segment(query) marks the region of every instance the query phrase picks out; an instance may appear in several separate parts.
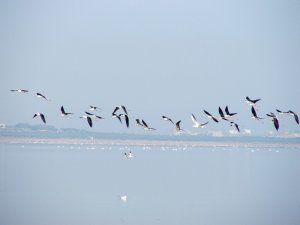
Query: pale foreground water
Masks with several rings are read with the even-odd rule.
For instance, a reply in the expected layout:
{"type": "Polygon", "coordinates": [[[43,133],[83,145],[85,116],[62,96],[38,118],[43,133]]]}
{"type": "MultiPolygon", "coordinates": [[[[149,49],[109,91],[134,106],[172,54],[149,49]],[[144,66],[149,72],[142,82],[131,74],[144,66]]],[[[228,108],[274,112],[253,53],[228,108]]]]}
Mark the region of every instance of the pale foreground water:
{"type": "Polygon", "coordinates": [[[300,225],[300,148],[234,148],[207,148],[176,146],[153,147],[139,146],[64,145],[1,145],[0,147],[0,224],[7,225],[98,225],[103,224],[108,225],[127,224],[134,225],[147,224],[180,225],[185,224],[210,225],[300,225]],[[123,153],[132,150],[134,158],[123,158],[123,153]],[[127,196],[127,202],[120,200],[120,196],[127,196]]]}

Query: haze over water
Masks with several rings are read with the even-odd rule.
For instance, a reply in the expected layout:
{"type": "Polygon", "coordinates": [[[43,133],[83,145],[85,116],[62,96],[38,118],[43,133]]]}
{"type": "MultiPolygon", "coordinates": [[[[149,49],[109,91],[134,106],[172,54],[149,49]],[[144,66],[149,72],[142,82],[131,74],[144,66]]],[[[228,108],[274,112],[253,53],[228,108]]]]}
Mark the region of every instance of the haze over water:
{"type": "Polygon", "coordinates": [[[299,148],[259,148],[250,146],[246,148],[228,147],[208,147],[202,148],[182,145],[172,146],[157,146],[87,145],[48,145],[44,144],[12,145],[0,144],[0,223],[8,225],[27,225],[108,224],[167,224],[254,225],[295,225],[300,223],[299,211],[300,207],[300,170],[299,166],[300,154],[299,148]],[[123,158],[123,154],[132,150],[134,158],[123,158]],[[120,201],[119,196],[127,195],[127,202],[120,201]]]}

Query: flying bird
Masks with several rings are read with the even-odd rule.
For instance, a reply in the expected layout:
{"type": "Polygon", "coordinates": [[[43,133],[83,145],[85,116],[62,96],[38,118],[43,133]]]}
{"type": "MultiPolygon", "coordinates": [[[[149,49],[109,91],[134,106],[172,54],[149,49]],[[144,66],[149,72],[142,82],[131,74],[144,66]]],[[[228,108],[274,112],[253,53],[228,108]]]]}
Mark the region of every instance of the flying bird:
{"type": "Polygon", "coordinates": [[[93,114],[94,113],[84,112],[92,118],[104,119],[103,118],[103,117],[93,114]]]}
{"type": "Polygon", "coordinates": [[[23,89],[14,89],[9,91],[14,92],[23,93],[27,93],[30,91],[23,89]]]}
{"type": "Polygon", "coordinates": [[[90,127],[94,126],[93,125],[91,117],[86,115],[84,115],[79,118],[83,118],[87,119],[87,121],[90,127]]]}
{"type": "Polygon", "coordinates": [[[194,123],[193,127],[200,128],[206,127],[204,126],[210,122],[208,122],[202,124],[197,121],[196,117],[192,114],[191,113],[191,118],[193,123],[194,123]]]}
{"type": "Polygon", "coordinates": [[[277,109],[275,110],[280,114],[285,114],[289,115],[294,116],[294,118],[297,124],[299,124],[299,120],[298,115],[294,112],[290,110],[285,112],[277,109]]]}
{"type": "Polygon", "coordinates": [[[63,106],[61,106],[61,116],[67,116],[72,114],[74,113],[66,113],[63,106]]]}
{"type": "Polygon", "coordinates": [[[173,119],[168,118],[170,117],[162,116],[163,120],[168,121],[169,121],[173,124],[175,123],[171,120],[173,119]]]}
{"type": "Polygon", "coordinates": [[[226,119],[222,109],[219,107],[220,120],[221,119],[228,121],[228,119],[226,119]]]}
{"type": "Polygon", "coordinates": [[[270,114],[266,114],[267,116],[272,118],[273,123],[276,130],[278,131],[279,127],[279,123],[278,119],[274,113],[272,111],[270,114]]]}
{"type": "Polygon", "coordinates": [[[203,110],[206,115],[210,118],[213,119],[217,124],[219,122],[218,119],[217,119],[208,112],[205,110],[203,110]]]}
{"type": "Polygon", "coordinates": [[[35,113],[33,117],[34,118],[38,116],[42,119],[42,120],[46,125],[46,120],[44,114],[40,113],[35,113]]]}
{"type": "Polygon", "coordinates": [[[119,106],[115,107],[115,108],[112,114],[115,114],[117,110],[122,109],[125,113],[126,114],[128,115],[126,107],[121,105],[122,106],[119,106]]]}
{"type": "Polygon", "coordinates": [[[90,110],[93,111],[97,111],[98,109],[102,110],[98,107],[96,106],[90,106],[90,110]]]}
{"type": "Polygon", "coordinates": [[[232,117],[238,113],[230,113],[227,105],[225,108],[225,115],[226,113],[225,117],[232,117]]]}
{"type": "Polygon", "coordinates": [[[145,121],[143,120],[142,119],[142,123],[143,125],[145,130],[157,130],[154,128],[149,127],[145,121]]]}
{"type": "Polygon", "coordinates": [[[136,125],[139,126],[144,127],[144,126],[140,121],[139,119],[136,119],[136,125]]]}
{"type": "Polygon", "coordinates": [[[247,95],[246,100],[246,101],[250,106],[254,106],[257,102],[261,100],[262,99],[256,99],[254,100],[250,99],[247,95]]]}
{"type": "Polygon", "coordinates": [[[290,110],[288,111],[289,115],[295,116],[294,117],[294,118],[297,124],[299,124],[299,120],[298,115],[294,112],[290,110]]]}
{"type": "Polygon", "coordinates": [[[240,131],[238,124],[234,123],[236,122],[231,121],[230,124],[230,126],[235,126],[235,128],[236,128],[239,133],[240,131]]]}
{"type": "Polygon", "coordinates": [[[184,131],[180,126],[181,121],[180,119],[177,123],[176,121],[176,131],[181,132],[179,131],[184,131]]]}
{"type": "Polygon", "coordinates": [[[39,93],[36,93],[36,95],[38,98],[42,98],[48,101],[50,101],[50,100],[46,98],[43,94],[39,93]]]}
{"type": "Polygon", "coordinates": [[[254,118],[258,120],[263,119],[263,118],[257,116],[257,114],[255,110],[254,106],[252,106],[251,111],[253,115],[252,119],[253,118],[254,118]]]}

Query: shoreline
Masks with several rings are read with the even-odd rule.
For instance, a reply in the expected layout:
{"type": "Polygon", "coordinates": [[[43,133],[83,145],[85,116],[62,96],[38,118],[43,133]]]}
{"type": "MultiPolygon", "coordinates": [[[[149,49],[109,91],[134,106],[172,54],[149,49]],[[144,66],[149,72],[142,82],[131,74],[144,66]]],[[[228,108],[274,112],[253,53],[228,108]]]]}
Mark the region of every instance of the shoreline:
{"type": "Polygon", "coordinates": [[[0,144],[46,144],[53,145],[57,144],[72,145],[117,145],[140,146],[174,146],[197,147],[222,147],[257,148],[296,148],[300,149],[300,143],[287,143],[260,141],[226,141],[222,140],[210,141],[204,141],[168,140],[147,140],[121,139],[91,139],[57,138],[39,138],[17,137],[0,137],[0,144]]]}

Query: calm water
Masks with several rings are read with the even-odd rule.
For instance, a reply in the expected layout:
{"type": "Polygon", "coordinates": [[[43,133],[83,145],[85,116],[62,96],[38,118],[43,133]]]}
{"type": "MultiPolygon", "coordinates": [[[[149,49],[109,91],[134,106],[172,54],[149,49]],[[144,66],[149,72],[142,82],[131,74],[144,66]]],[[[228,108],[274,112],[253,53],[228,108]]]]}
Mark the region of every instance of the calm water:
{"type": "Polygon", "coordinates": [[[0,224],[7,225],[74,225],[127,224],[134,225],[147,224],[180,225],[184,224],[207,225],[300,225],[300,150],[289,148],[285,149],[219,148],[198,148],[171,146],[167,148],[159,147],[144,147],[72,145],[61,146],[36,144],[38,145],[0,145],[0,224]],[[131,150],[136,158],[125,159],[122,154],[131,150]],[[127,195],[127,202],[122,202],[118,196],[127,195]]]}

